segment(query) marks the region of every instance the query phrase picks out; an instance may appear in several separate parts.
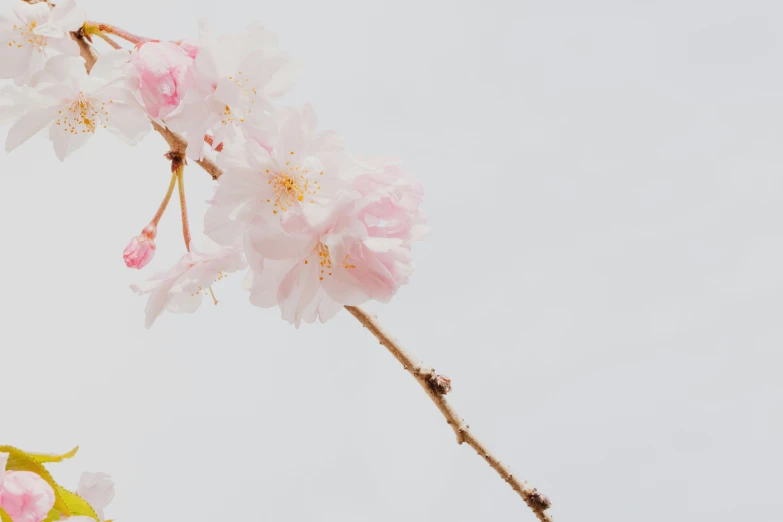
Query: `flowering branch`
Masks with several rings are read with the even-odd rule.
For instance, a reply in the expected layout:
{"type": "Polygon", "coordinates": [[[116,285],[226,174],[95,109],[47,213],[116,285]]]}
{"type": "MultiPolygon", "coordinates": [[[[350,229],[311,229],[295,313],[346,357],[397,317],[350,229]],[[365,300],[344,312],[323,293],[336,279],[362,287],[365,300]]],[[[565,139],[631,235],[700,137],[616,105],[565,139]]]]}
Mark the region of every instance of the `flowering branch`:
{"type": "Polygon", "coordinates": [[[459,416],[444,396],[451,390],[450,380],[437,374],[434,369],[426,367],[414,356],[408,352],[370,315],[359,307],[345,306],[346,310],[350,313],[377,338],[380,343],[401,363],[404,369],[414,377],[440,411],[456,435],[458,444],[466,443],[476,451],[523,499],[541,522],[552,522],[549,514],[545,512],[551,505],[550,500],[526,482],[513,475],[510,469],[504,464],[482,443],[470,432],[470,426],[459,416]]]}
{"type": "MultiPolygon", "coordinates": [[[[182,137],[150,119],[153,129],[157,132],[165,139],[171,151],[177,152],[184,155],[187,148],[187,141],[182,137]]],[[[97,61],[97,54],[86,39],[83,29],[78,30],[70,35],[80,47],[80,54],[86,63],[86,68],[88,72],[90,71],[97,61]]],[[[213,180],[217,180],[223,171],[213,162],[206,157],[195,162],[209,174],[213,180]]]]}
{"type": "MultiPolygon", "coordinates": [[[[546,511],[551,505],[549,499],[526,482],[514,476],[509,468],[504,464],[482,443],[474,436],[467,425],[445,398],[445,394],[450,390],[450,383],[447,378],[436,374],[433,369],[424,367],[416,358],[405,350],[369,315],[359,307],[347,306],[345,308],[387,348],[390,352],[419,383],[455,432],[458,444],[467,443],[520,495],[541,522],[551,522],[551,517],[546,511]]],[[[165,138],[174,153],[184,154],[188,141],[153,121],[152,121],[153,128],[165,138]]],[[[190,235],[187,226],[187,217],[183,191],[181,167],[177,174],[182,204],[183,228],[186,244],[189,251],[190,235]]],[[[96,60],[88,43],[78,38],[83,55],[88,62],[88,69],[92,67],[96,60]]],[[[222,173],[216,165],[205,159],[198,162],[216,181],[222,173]]],[[[207,136],[204,140],[212,146],[213,139],[207,136]]],[[[172,169],[176,168],[172,159],[172,169]]]]}
{"type": "Polygon", "coordinates": [[[276,107],[273,101],[288,90],[298,74],[298,63],[277,47],[275,35],[254,22],[237,33],[216,38],[202,20],[198,45],[183,40],[162,42],[138,36],[108,24],[88,22],[73,0],[41,5],[34,0],[13,11],[12,31],[0,29],[0,47],[11,49],[0,65],[0,79],[16,79],[24,89],[8,85],[0,93],[11,101],[2,105],[14,121],[4,144],[9,153],[46,127],[60,161],[85,144],[98,128],[106,129],[133,146],[153,127],[168,142],[172,176],[164,201],[150,224],[128,244],[123,254],[127,267],[142,269],[153,257],[158,222],[178,184],[185,253],[173,268],[132,287],[137,294],[148,295],[145,326],[149,328],[163,312],[194,312],[207,294],[218,304],[211,286],[230,274],[248,268],[245,286],[252,304],[263,308],[278,306],[283,319],[299,327],[301,322],[328,321],[344,308],[361,322],[419,383],[452,428],[459,444],[467,443],[518,493],[541,522],[551,522],[548,499],[518,477],[477,439],[445,398],[452,383],[407,352],[359,305],[372,300],[388,302],[413,273],[412,246],[427,233],[422,186],[392,158],[360,158],[349,153],[338,133],[317,130],[317,118],[311,105],[276,107]],[[193,158],[217,183],[204,218],[204,234],[211,242],[203,252],[192,244],[183,182],[186,157],[193,158]],[[98,57],[90,44],[95,34],[115,49],[98,57]],[[132,51],[124,50],[107,35],[114,35],[136,45],[132,51]],[[44,64],[32,59],[34,52],[47,56],[44,64]],[[205,157],[206,148],[218,164],[205,157]]]}

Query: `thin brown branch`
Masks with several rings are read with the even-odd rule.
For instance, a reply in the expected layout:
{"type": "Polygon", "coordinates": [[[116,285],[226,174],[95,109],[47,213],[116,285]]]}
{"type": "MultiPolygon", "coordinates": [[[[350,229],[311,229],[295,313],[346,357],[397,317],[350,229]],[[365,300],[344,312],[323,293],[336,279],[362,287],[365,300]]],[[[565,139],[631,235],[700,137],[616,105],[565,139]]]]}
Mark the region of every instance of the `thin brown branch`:
{"type": "MultiPolygon", "coordinates": [[[[152,126],[166,141],[171,151],[179,153],[184,157],[187,149],[187,141],[179,135],[151,120],[152,126]]],[[[98,56],[96,52],[85,39],[83,29],[72,33],[72,38],[76,41],[80,48],[80,53],[86,62],[86,68],[88,73],[96,63],[98,56]]],[[[206,158],[204,158],[195,162],[209,174],[213,180],[217,180],[222,173],[215,163],[206,158]]]]}
{"type": "MultiPolygon", "coordinates": [[[[178,152],[185,156],[188,143],[184,138],[168,129],[151,120],[152,126],[166,141],[172,151],[178,152]]],[[[213,162],[206,158],[204,158],[195,162],[209,174],[213,180],[217,180],[222,174],[222,170],[213,162]]]]}
{"type": "Polygon", "coordinates": [[[440,411],[456,435],[458,444],[466,443],[476,451],[523,499],[541,522],[552,522],[551,516],[546,511],[551,505],[550,501],[525,481],[513,475],[510,469],[481,442],[472,433],[469,426],[456,412],[444,396],[450,389],[450,381],[444,377],[437,375],[434,369],[425,366],[406,350],[370,315],[359,307],[346,306],[345,308],[366,328],[375,336],[378,340],[402,365],[404,369],[413,376],[440,411]]]}

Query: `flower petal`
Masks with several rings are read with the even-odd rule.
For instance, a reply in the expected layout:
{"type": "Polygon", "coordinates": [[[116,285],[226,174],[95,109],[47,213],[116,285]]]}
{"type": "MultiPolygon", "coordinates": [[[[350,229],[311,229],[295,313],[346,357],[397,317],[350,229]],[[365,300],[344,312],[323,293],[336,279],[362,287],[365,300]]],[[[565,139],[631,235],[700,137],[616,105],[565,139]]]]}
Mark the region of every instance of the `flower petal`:
{"type": "Polygon", "coordinates": [[[313,262],[306,264],[299,262],[286,274],[278,290],[278,300],[283,318],[293,324],[298,328],[301,323],[303,313],[313,300],[318,292],[319,286],[317,263],[313,262]]]}
{"type": "Polygon", "coordinates": [[[58,106],[50,106],[52,107],[37,108],[31,109],[20,118],[9,130],[5,145],[6,152],[10,152],[39,132],[54,120],[57,114],[58,106]]]}
{"type": "Polygon", "coordinates": [[[64,127],[55,125],[51,125],[49,134],[54,146],[55,153],[60,161],[64,161],[72,153],[85,145],[92,135],[92,132],[80,132],[76,131],[72,132],[68,129],[64,127]]]}

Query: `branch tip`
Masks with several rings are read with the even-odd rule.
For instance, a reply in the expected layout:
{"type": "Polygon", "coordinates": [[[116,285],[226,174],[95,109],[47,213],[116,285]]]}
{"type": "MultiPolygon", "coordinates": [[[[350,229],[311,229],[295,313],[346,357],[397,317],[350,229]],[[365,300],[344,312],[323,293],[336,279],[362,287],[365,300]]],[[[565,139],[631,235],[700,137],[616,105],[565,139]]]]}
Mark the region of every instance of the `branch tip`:
{"type": "Polygon", "coordinates": [[[544,511],[552,504],[548,498],[513,475],[508,467],[504,464],[470,432],[470,427],[462,417],[458,415],[444,395],[450,390],[450,380],[446,377],[438,375],[433,369],[425,369],[421,362],[401,346],[374,318],[359,307],[345,306],[346,310],[374,335],[378,340],[419,384],[440,411],[455,434],[458,444],[466,443],[497,472],[525,502],[535,514],[540,522],[552,522],[551,516],[544,511]]]}

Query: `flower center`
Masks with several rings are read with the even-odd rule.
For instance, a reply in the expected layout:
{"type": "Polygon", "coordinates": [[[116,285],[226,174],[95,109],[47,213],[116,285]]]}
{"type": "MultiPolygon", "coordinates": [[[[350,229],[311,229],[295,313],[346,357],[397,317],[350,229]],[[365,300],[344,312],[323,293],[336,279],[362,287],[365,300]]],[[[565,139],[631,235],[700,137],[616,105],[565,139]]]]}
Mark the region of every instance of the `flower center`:
{"type": "Polygon", "coordinates": [[[61,126],[65,132],[70,132],[71,134],[88,133],[94,133],[98,124],[106,128],[109,121],[108,117],[108,113],[104,102],[97,103],[80,92],[79,97],[75,100],[64,110],[59,110],[56,125],[61,126]]]}
{"type": "Polygon", "coordinates": [[[8,42],[8,46],[11,47],[15,46],[18,48],[22,48],[28,45],[38,50],[39,53],[43,53],[47,43],[46,37],[39,35],[33,33],[37,25],[36,21],[32,21],[22,26],[14,25],[13,28],[19,35],[17,40],[15,39],[8,42]]]}
{"type": "MultiPolygon", "coordinates": [[[[198,286],[198,290],[190,294],[195,297],[195,296],[202,293],[205,295],[209,294],[213,300],[214,304],[217,306],[218,302],[212,289],[212,284],[205,289],[202,286],[198,286]]],[[[217,276],[213,283],[214,284],[223,279],[227,277],[226,273],[219,271],[217,276]]]]}
{"type": "Polygon", "coordinates": [[[222,115],[221,121],[222,125],[226,126],[230,124],[237,125],[244,122],[244,118],[242,117],[237,118],[232,111],[231,107],[229,105],[225,105],[222,115]]]}
{"type": "MultiPolygon", "coordinates": [[[[251,106],[255,103],[255,99],[258,93],[256,88],[250,86],[250,79],[240,71],[236,75],[229,76],[228,80],[238,86],[246,99],[245,101],[249,100],[251,106]]],[[[237,117],[230,106],[226,104],[222,114],[221,124],[225,126],[232,124],[236,126],[245,121],[244,117],[237,117]]],[[[248,107],[247,112],[248,114],[252,114],[252,108],[248,107]]]]}
{"type": "MultiPolygon", "coordinates": [[[[292,205],[304,203],[306,198],[316,195],[321,188],[320,184],[308,169],[299,164],[293,165],[291,161],[287,161],[284,167],[275,173],[270,169],[266,169],[266,173],[272,176],[267,184],[272,185],[273,195],[267,202],[273,204],[273,213],[277,214],[278,210],[287,211],[292,205]]],[[[290,151],[289,155],[294,156],[296,151],[290,151]]],[[[315,203],[310,198],[309,203],[315,203]]],[[[324,174],[320,170],[319,175],[324,174]]]]}
{"type": "MultiPolygon", "coordinates": [[[[356,268],[356,265],[350,263],[350,255],[346,254],[345,258],[341,263],[333,264],[330,252],[328,247],[322,243],[320,241],[315,248],[315,252],[318,256],[318,261],[320,268],[319,280],[323,280],[326,277],[333,275],[333,266],[339,268],[352,269],[356,268]]],[[[304,264],[308,264],[307,259],[304,264]]]]}

